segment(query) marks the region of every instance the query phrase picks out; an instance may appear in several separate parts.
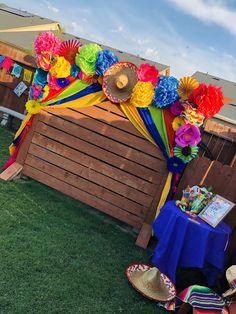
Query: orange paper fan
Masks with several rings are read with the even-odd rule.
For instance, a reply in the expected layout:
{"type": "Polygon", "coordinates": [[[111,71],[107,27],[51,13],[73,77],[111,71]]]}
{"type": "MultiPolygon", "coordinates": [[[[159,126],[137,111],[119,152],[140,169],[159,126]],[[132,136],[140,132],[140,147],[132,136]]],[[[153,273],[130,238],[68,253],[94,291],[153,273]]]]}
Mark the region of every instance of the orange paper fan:
{"type": "Polygon", "coordinates": [[[62,56],[72,64],[76,63],[75,62],[75,58],[77,52],[78,53],[79,48],[82,46],[81,42],[77,40],[73,39],[69,40],[68,40],[61,43],[58,54],[61,56],[62,56]]]}

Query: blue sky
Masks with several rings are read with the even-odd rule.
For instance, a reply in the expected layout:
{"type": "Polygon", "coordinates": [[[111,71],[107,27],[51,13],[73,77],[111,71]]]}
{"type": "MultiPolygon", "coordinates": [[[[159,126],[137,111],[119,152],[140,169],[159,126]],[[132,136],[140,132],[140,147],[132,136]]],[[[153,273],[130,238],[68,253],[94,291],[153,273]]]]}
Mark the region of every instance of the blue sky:
{"type": "Polygon", "coordinates": [[[101,0],[43,0],[39,1],[25,0],[11,0],[3,2],[7,5],[59,21],[66,32],[131,53],[171,66],[171,74],[179,78],[186,75],[190,75],[197,71],[207,72],[213,75],[236,82],[236,0],[121,0],[117,1],[101,0]]]}

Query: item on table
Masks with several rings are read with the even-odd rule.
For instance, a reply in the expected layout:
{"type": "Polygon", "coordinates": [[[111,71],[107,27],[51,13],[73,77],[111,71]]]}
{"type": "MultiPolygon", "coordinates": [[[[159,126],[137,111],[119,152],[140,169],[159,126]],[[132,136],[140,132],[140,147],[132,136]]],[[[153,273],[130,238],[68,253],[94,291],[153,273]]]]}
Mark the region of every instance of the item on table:
{"type": "Polygon", "coordinates": [[[176,206],[178,206],[181,210],[181,211],[185,212],[190,215],[195,216],[208,204],[214,194],[211,192],[211,188],[208,188],[196,186],[191,187],[188,185],[186,189],[182,191],[182,196],[181,200],[176,201],[176,206]]]}

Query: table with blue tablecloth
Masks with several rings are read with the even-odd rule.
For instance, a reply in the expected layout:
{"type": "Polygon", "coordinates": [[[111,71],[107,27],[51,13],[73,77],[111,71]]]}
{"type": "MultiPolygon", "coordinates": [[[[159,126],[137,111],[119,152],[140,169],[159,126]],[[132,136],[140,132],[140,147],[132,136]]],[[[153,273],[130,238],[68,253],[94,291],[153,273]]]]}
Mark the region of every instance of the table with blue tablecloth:
{"type": "Polygon", "coordinates": [[[158,239],[158,243],[154,251],[152,262],[160,271],[169,276],[172,281],[176,283],[176,275],[177,267],[192,267],[201,269],[208,281],[208,285],[210,286],[214,285],[217,279],[222,273],[224,271],[226,251],[231,231],[231,229],[222,221],[215,229],[197,217],[194,219],[182,211],[175,205],[175,201],[168,201],[162,208],[158,216],[153,224],[153,228],[155,235],[158,239]]]}

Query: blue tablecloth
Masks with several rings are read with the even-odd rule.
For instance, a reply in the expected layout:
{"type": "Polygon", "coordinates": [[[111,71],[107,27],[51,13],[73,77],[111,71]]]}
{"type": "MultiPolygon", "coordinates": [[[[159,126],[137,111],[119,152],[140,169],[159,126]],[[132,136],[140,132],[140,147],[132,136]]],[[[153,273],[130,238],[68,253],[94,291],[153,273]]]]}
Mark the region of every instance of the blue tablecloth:
{"type": "Polygon", "coordinates": [[[160,269],[160,271],[169,276],[172,281],[176,283],[176,271],[178,266],[185,267],[193,267],[200,268],[207,278],[209,286],[213,286],[217,278],[224,269],[225,263],[225,254],[231,230],[223,221],[218,226],[214,228],[197,218],[199,224],[189,220],[190,216],[184,213],[175,205],[175,201],[168,201],[162,208],[160,213],[154,222],[153,225],[154,232],[158,240],[157,246],[155,249],[152,261],[155,266],[160,269]]]}

